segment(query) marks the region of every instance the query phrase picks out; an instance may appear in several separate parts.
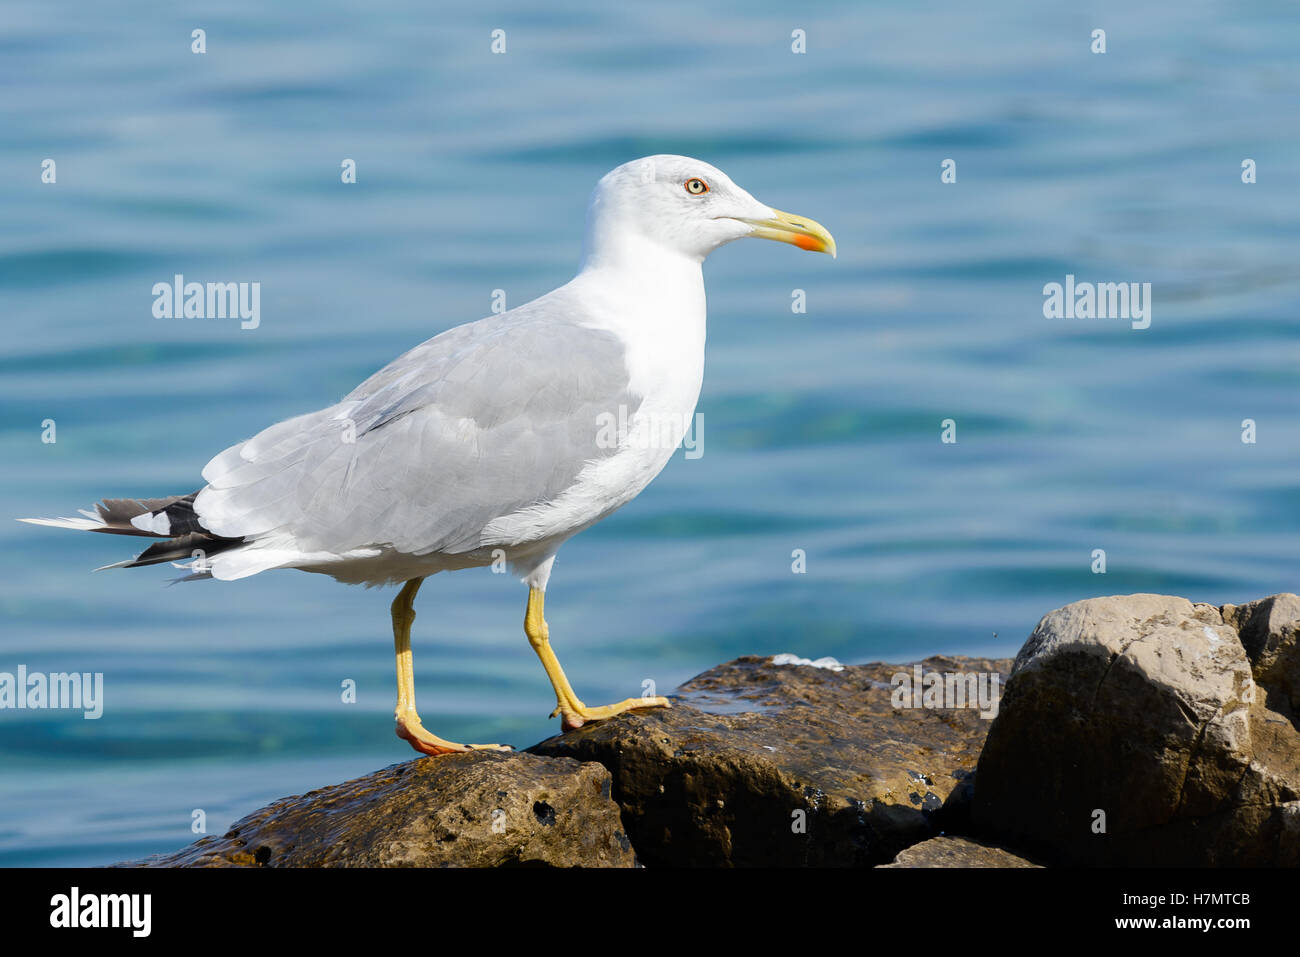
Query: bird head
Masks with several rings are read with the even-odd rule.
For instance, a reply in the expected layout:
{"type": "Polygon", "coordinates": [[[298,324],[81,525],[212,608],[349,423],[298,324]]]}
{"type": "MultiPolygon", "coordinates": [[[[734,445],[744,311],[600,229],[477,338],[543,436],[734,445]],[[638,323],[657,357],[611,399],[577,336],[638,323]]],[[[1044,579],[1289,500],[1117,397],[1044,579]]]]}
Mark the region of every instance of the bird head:
{"type": "Polygon", "coordinates": [[[710,164],[689,157],[663,154],[643,158],[621,165],[602,177],[592,195],[588,212],[588,259],[632,236],[699,261],[723,244],[748,236],[787,242],[802,249],[836,255],[836,244],[830,233],[816,221],[768,207],[733,182],[725,173],[710,164]]]}

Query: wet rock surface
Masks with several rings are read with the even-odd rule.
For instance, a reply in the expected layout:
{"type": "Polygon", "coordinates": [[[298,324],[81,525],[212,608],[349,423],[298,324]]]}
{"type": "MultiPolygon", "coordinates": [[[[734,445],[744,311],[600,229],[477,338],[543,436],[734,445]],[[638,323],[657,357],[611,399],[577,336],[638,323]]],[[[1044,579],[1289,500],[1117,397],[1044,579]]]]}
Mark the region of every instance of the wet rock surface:
{"type": "Polygon", "coordinates": [[[973,791],[973,830],[1060,863],[1132,866],[1295,866],[1300,863],[1300,734],[1294,708],[1300,599],[1287,594],[1241,606],[1217,607],[1168,596],[1136,595],[1080,601],[1045,616],[1021,650],[978,764],[973,791]]]}
{"type": "Polygon", "coordinates": [[[634,855],[620,822],[619,809],[610,799],[610,776],[598,765],[560,759],[481,752],[437,758],[423,758],[390,767],[358,779],[281,800],[237,822],[222,838],[208,837],[178,852],[135,862],[137,866],[257,867],[547,866],[634,867],[634,855]]]}
{"type": "MultiPolygon", "coordinates": [[[[990,723],[976,708],[894,707],[891,698],[893,675],[916,673],[913,665],[871,664],[846,667],[841,671],[805,666],[777,666],[769,658],[747,657],[714,668],[679,688],[671,709],[634,713],[552,738],[530,749],[533,753],[601,763],[613,774],[613,798],[622,806],[626,828],[641,861],[648,866],[868,866],[890,862],[900,850],[939,833],[944,799],[972,770],[990,723]]],[[[1011,661],[939,657],[923,661],[923,672],[998,674],[1004,681],[1011,661]]]]}
{"type": "Polygon", "coordinates": [[[1041,866],[1003,848],[969,838],[950,836],[940,836],[902,850],[892,864],[879,865],[883,868],[1033,868],[1041,866]]]}

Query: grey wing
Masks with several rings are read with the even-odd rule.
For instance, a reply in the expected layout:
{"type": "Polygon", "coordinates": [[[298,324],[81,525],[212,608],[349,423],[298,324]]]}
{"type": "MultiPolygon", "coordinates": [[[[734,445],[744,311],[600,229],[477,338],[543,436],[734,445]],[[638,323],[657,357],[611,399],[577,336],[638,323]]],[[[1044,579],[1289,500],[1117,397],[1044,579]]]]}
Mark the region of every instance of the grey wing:
{"type": "Polygon", "coordinates": [[[208,485],[199,495],[195,509],[204,525],[216,534],[248,537],[287,536],[302,552],[335,552],[388,544],[407,554],[464,552],[480,546],[480,531],[494,519],[528,506],[551,501],[574,483],[585,464],[618,451],[599,440],[602,415],[635,412],[641,398],[630,393],[622,343],[614,334],[524,308],[453,329],[420,345],[375,374],[335,406],[281,423],[215,457],[202,472],[208,485]]]}

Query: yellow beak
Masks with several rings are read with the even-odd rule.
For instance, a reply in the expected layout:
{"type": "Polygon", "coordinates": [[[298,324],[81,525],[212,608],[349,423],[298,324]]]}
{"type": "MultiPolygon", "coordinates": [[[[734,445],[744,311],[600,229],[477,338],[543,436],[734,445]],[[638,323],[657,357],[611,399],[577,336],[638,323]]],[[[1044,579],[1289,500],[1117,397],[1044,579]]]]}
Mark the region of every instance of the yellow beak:
{"type": "Polygon", "coordinates": [[[832,258],[836,258],[836,245],[833,237],[825,227],[811,219],[773,209],[775,216],[770,219],[739,219],[755,227],[750,236],[789,243],[805,250],[828,253],[832,258]]]}

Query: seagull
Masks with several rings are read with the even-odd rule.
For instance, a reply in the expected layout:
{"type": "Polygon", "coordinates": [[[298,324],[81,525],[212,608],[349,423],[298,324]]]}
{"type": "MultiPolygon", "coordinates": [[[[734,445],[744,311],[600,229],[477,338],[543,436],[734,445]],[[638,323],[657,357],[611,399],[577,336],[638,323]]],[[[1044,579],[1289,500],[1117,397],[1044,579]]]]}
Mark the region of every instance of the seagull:
{"type": "Polygon", "coordinates": [[[426,731],[417,712],[410,640],[416,594],[425,578],[437,572],[505,563],[529,589],[523,628],[553,687],[564,731],[635,709],[670,707],[668,699],[648,696],[592,708],[577,697],[551,647],[543,600],[557,552],[564,542],[629,502],[662,470],[688,431],[702,385],[707,308],[701,263],[718,246],[751,236],[836,256],[835,241],[822,224],[763,205],[713,165],[681,155],[655,155],[620,165],[600,179],[588,203],[582,265],[571,281],[515,309],[451,328],[411,349],[368,378],[337,404],[280,422],[214,456],[202,471],[205,487],[184,496],[103,500],[78,518],[22,519],[33,524],[158,539],[135,558],[105,568],[174,563],[190,572],[183,579],[237,580],[272,569],[295,568],[352,584],[401,586],[391,606],[397,673],[396,733],[417,751],[430,756],[509,747],[453,743],[426,731]]]}

